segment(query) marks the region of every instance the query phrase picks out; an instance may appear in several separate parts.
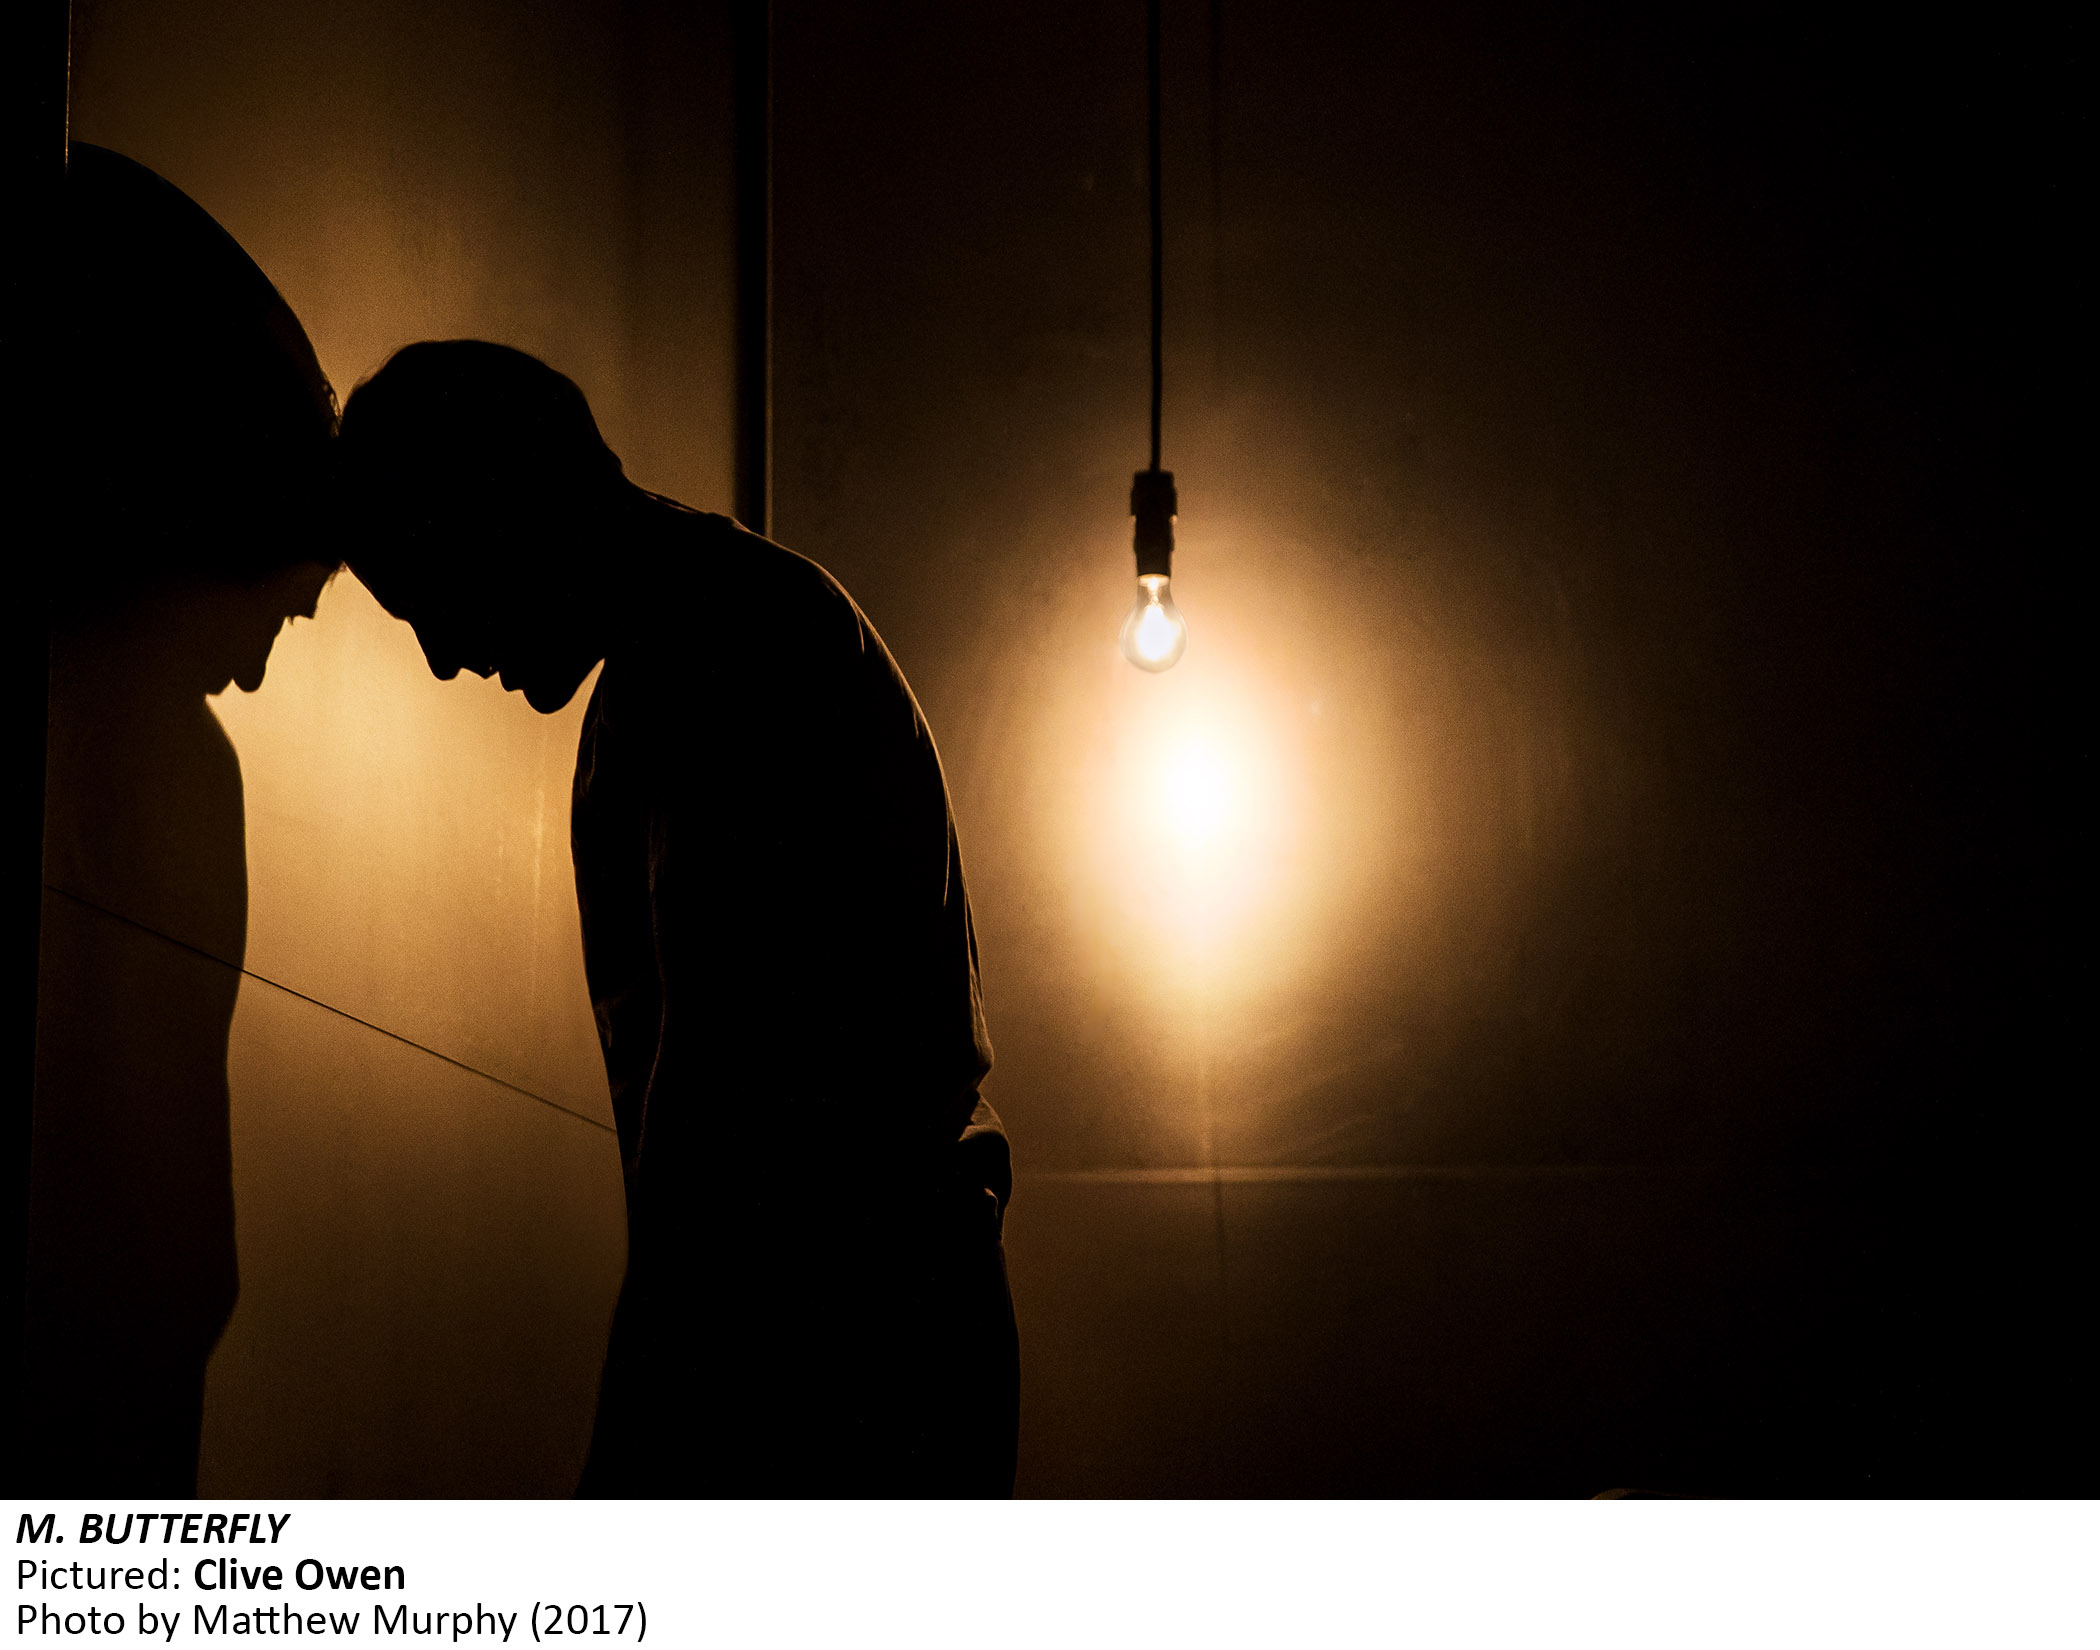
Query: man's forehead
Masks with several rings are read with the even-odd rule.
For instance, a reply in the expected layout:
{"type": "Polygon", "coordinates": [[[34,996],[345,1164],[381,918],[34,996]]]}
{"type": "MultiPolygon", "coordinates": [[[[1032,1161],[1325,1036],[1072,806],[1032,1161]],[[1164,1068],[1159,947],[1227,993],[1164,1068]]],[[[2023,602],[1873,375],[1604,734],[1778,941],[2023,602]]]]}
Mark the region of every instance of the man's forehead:
{"type": "Polygon", "coordinates": [[[437,569],[415,567],[390,557],[351,557],[350,567],[383,608],[399,619],[408,620],[443,616],[459,603],[437,569]]]}

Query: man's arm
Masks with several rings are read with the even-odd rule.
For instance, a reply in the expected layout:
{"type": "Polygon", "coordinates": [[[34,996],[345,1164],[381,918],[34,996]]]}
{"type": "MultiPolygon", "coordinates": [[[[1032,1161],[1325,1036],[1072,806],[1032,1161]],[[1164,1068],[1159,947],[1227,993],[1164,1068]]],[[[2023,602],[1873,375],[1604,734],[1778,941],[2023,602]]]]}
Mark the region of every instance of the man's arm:
{"type": "Polygon", "coordinates": [[[677,695],[690,709],[655,732],[667,761],[650,811],[649,878],[665,1029],[648,1130],[707,1131],[721,1148],[770,1157],[782,1151],[832,1163],[940,1164],[969,1124],[990,1055],[958,845],[931,737],[889,653],[847,596],[814,565],[768,545],[753,553],[780,559],[759,571],[778,586],[761,594],[800,631],[795,671],[725,648],[707,691],[677,695]]]}

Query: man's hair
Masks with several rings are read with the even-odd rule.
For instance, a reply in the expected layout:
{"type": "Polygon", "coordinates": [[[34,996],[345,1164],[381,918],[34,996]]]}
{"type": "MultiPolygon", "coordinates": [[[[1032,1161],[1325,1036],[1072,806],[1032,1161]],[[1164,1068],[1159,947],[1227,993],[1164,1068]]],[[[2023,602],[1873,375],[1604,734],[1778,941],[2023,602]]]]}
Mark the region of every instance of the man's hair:
{"type": "Polygon", "coordinates": [[[50,556],[49,595],[60,614],[91,610],[166,585],[221,581],[256,583],[301,562],[335,563],[336,540],[327,516],[326,463],[336,424],[334,395],[298,320],[253,260],[198,204],[151,170],[119,154],[77,141],[70,146],[60,241],[59,372],[52,417],[60,455],[55,475],[44,479],[61,499],[67,554],[50,556]]]}
{"type": "Polygon", "coordinates": [[[515,541],[600,506],[624,481],[621,463],[604,441],[582,392],[573,381],[528,353],[489,342],[455,339],[406,345],[355,389],[345,410],[337,445],[338,470],[352,533],[350,560],[391,559],[404,550],[418,558],[448,559],[459,535],[515,541]]]}

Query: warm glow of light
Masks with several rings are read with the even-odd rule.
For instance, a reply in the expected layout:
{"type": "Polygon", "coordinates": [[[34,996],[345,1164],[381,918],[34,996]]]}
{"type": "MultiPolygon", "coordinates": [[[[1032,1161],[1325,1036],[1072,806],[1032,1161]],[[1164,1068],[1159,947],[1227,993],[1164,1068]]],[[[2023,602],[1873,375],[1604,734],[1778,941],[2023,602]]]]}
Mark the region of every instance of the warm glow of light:
{"type": "Polygon", "coordinates": [[[1420,919],[1420,787],[1401,784],[1403,770],[1422,767],[1406,717],[1425,701],[1395,698],[1390,661],[1415,612],[1367,600],[1354,566],[1271,533],[1220,534],[1185,544],[1203,642],[1163,673],[1133,668],[1103,633],[1130,612],[1130,590],[1075,578],[1069,603],[1043,623],[1036,660],[997,712],[1000,785],[963,798],[964,818],[986,817],[994,845],[1029,846],[1028,856],[995,869],[1031,896],[1008,909],[1013,944],[1041,945],[1116,1014],[1140,1005],[1182,1026],[1184,1010],[1213,1018],[1308,989],[1381,936],[1420,919]]]}
{"type": "Polygon", "coordinates": [[[1123,654],[1131,663],[1148,672],[1159,672],[1171,668],[1182,656],[1187,646],[1187,623],[1172,599],[1169,577],[1153,574],[1140,576],[1135,600],[1120,635],[1123,654]]]}
{"type": "Polygon", "coordinates": [[[291,623],[278,638],[259,691],[230,688],[209,701],[241,761],[250,888],[245,962],[264,978],[587,1116],[610,1122],[610,1103],[581,960],[566,810],[588,686],[561,714],[543,717],[498,682],[465,673],[447,683],[433,678],[410,627],[390,617],[350,572],[341,573],[321,595],[314,619],[291,623]]]}
{"type": "Polygon", "coordinates": [[[1137,651],[1146,661],[1155,663],[1163,661],[1179,639],[1176,628],[1158,604],[1148,604],[1142,609],[1138,622],[1135,640],[1137,651]]]}
{"type": "Polygon", "coordinates": [[[1244,975],[1280,925],[1296,921],[1304,779],[1296,743],[1246,662],[1207,650],[1200,673],[1186,668],[1169,678],[1118,673],[1123,687],[1098,731],[1087,787],[1085,846],[1115,942],[1146,974],[1204,988],[1244,975]]]}
{"type": "Polygon", "coordinates": [[[1157,803],[1162,824],[1185,852],[1201,852],[1230,834],[1243,809],[1240,789],[1228,755],[1200,735],[1167,754],[1159,774],[1157,803]]]}

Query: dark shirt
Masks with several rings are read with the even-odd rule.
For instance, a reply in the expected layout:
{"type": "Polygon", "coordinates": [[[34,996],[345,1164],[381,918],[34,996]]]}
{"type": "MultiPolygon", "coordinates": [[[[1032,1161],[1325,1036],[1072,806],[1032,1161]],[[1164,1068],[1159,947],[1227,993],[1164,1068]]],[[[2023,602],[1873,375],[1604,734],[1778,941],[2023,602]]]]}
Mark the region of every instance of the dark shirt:
{"type": "MultiPolygon", "coordinates": [[[[941,1341],[942,1288],[929,1285],[926,1257],[990,1243],[1011,1184],[1003,1132],[976,1090],[992,1063],[956,833],[933,739],[903,676],[866,617],[822,568],[719,517],[681,511],[691,552],[668,567],[659,602],[609,654],[584,719],[571,825],[588,978],[606,1058],[629,1198],[630,1256],[592,1462],[602,1482],[615,1455],[630,1464],[602,1486],[632,1494],[635,1451],[662,1459],[667,1432],[683,1438],[691,1478],[669,1493],[785,1489],[753,1461],[721,1477],[722,1441],[693,1412],[765,1412],[801,1384],[796,1407],[813,1404],[804,1366],[840,1355],[835,1339],[910,1342],[877,1350],[895,1366],[941,1341]]],[[[861,1393],[859,1436],[880,1429],[898,1395],[861,1393]]],[[[814,1467],[791,1480],[829,1483],[814,1467]]],[[[816,1454],[839,1460],[836,1437],[816,1454]]]]}

